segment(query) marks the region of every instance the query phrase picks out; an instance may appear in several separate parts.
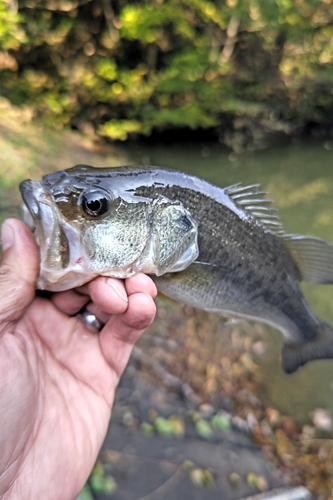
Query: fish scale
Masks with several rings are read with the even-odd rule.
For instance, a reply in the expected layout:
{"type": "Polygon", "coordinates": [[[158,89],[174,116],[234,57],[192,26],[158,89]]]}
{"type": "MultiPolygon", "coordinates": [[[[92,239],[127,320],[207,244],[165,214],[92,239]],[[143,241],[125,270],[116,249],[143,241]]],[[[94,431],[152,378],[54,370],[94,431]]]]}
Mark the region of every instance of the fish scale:
{"type": "MultiPolygon", "coordinates": [[[[263,227],[244,222],[227,208],[222,206],[212,199],[200,193],[188,189],[186,193],[176,186],[166,188],[156,187],[155,191],[162,194],[172,200],[180,200],[188,209],[198,224],[198,237],[199,255],[198,260],[202,262],[208,262],[213,265],[222,265],[227,268],[234,269],[238,266],[238,274],[234,273],[237,278],[243,267],[246,274],[249,269],[255,269],[258,281],[261,273],[268,282],[276,273],[276,267],[280,266],[282,272],[290,273],[295,279],[299,279],[299,274],[296,266],[290,258],[287,250],[275,235],[266,232],[263,227]],[[258,267],[266,266],[265,272],[260,273],[258,267]]],[[[145,186],[141,186],[136,192],[141,196],[146,196],[145,186]]],[[[253,281],[246,281],[250,287],[253,281]]]]}

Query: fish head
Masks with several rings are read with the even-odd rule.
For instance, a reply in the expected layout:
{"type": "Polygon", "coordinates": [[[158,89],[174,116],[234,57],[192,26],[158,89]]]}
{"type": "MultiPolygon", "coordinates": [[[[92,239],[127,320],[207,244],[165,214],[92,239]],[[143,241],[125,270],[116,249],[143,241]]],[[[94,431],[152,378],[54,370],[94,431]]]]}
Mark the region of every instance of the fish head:
{"type": "Polygon", "coordinates": [[[46,175],[41,181],[26,180],[19,185],[24,202],[23,211],[24,220],[33,231],[40,250],[40,273],[37,283],[37,288],[55,291],[59,291],[79,286],[99,275],[125,278],[141,272],[159,275],[169,272],[176,272],[184,269],[198,257],[197,233],[197,225],[189,213],[180,202],[170,200],[160,195],[145,198],[136,195],[135,190],[126,180],[126,169],[101,169],[80,165],[67,170],[46,175]]]}

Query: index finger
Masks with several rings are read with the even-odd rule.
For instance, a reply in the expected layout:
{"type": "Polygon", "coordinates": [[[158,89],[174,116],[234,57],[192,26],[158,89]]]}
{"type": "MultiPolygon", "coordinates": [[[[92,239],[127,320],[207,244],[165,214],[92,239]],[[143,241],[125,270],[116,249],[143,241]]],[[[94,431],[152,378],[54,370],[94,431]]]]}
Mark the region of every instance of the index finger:
{"type": "Polygon", "coordinates": [[[151,295],[138,292],[129,296],[129,305],[127,310],[124,314],[116,315],[110,318],[100,333],[100,343],[104,356],[119,378],[126,366],[132,350],[135,343],[147,327],[153,322],[156,311],[156,307],[151,295]]]}
{"type": "Polygon", "coordinates": [[[128,299],[124,284],[121,280],[113,278],[98,277],[92,281],[82,286],[75,289],[55,293],[51,296],[51,300],[56,307],[66,314],[73,315],[79,312],[85,305],[91,301],[95,303],[104,311],[111,314],[118,314],[126,311],[128,304],[128,299]]]}
{"type": "Polygon", "coordinates": [[[90,301],[94,302],[100,309],[109,314],[122,314],[128,309],[128,295],[142,292],[147,294],[154,298],[157,294],[157,290],[155,285],[151,279],[146,275],[140,273],[132,277],[122,280],[116,278],[98,277],[92,281],[75,289],[54,293],[50,299],[58,309],[69,315],[74,315],[84,307],[90,301]]]}
{"type": "Polygon", "coordinates": [[[97,278],[88,284],[81,287],[78,291],[90,294],[92,302],[105,312],[111,314],[122,314],[127,310],[129,297],[130,296],[137,293],[143,293],[155,298],[157,294],[157,290],[155,285],[149,276],[139,273],[124,280],[115,278],[101,277],[97,278]]]}

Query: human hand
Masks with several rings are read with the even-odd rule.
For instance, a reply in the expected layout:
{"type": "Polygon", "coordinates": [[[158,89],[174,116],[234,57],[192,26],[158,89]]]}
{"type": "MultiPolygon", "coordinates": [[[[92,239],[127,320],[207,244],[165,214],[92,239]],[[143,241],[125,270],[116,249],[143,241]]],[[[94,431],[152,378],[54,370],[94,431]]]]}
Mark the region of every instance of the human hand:
{"type": "Polygon", "coordinates": [[[140,274],[123,281],[100,277],[78,289],[53,294],[49,300],[35,295],[35,286],[39,265],[39,252],[30,230],[20,221],[12,219],[4,223],[2,233],[3,255],[0,272],[0,499],[30,500],[47,499],[71,500],[76,498],[92,468],[107,431],[116,387],[129,358],[133,345],[143,331],[154,320],[156,288],[148,276],[140,274]],[[87,303],[89,309],[105,325],[99,334],[94,328],[82,322],[75,314],[87,303]]]}

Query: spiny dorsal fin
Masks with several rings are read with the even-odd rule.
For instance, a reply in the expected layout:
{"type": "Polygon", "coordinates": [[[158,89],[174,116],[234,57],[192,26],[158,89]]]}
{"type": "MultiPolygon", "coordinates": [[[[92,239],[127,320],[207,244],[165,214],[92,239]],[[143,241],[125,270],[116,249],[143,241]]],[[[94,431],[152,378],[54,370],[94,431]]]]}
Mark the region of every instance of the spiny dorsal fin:
{"type": "Polygon", "coordinates": [[[291,254],[301,274],[302,279],[307,282],[314,284],[333,284],[333,245],[319,238],[305,236],[294,234],[296,235],[284,235],[283,239],[291,254]]]}
{"type": "Polygon", "coordinates": [[[272,201],[265,198],[266,192],[261,190],[259,184],[255,184],[243,186],[239,183],[234,185],[230,186],[225,189],[226,194],[231,198],[236,205],[250,215],[267,230],[277,235],[281,236],[284,234],[283,227],[280,221],[277,213],[277,209],[272,206],[272,201]]]}

